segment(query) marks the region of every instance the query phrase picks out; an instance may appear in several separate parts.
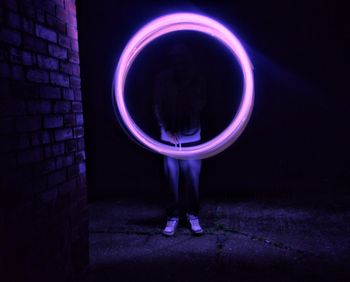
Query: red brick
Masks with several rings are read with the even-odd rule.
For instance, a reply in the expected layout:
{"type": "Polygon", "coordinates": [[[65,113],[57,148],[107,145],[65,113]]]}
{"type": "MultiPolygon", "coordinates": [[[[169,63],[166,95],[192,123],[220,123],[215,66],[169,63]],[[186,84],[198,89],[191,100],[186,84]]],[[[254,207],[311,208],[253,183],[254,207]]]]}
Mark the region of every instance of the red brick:
{"type": "Polygon", "coordinates": [[[50,15],[46,15],[46,17],[47,25],[59,33],[58,35],[59,37],[60,33],[65,34],[66,32],[66,24],[55,17],[50,15]]]}
{"type": "Polygon", "coordinates": [[[38,6],[37,7],[42,9],[48,13],[52,15],[56,14],[55,13],[55,7],[56,7],[54,2],[45,0],[34,0],[34,5],[38,6]]]}
{"type": "Polygon", "coordinates": [[[77,151],[78,147],[78,145],[77,140],[70,140],[66,142],[66,152],[72,152],[77,151]]]}
{"type": "Polygon", "coordinates": [[[22,66],[17,65],[13,65],[11,68],[11,78],[15,80],[22,80],[23,82],[24,78],[24,71],[22,66]]]}
{"type": "Polygon", "coordinates": [[[71,39],[68,37],[61,34],[59,34],[58,37],[58,44],[68,49],[72,48],[71,47],[71,39]]]}
{"type": "MultiPolygon", "coordinates": [[[[23,281],[29,278],[34,281],[49,281],[51,270],[59,263],[66,261],[61,270],[54,272],[55,280],[64,281],[79,277],[79,273],[87,264],[87,231],[85,159],[82,137],[74,138],[83,135],[82,104],[74,104],[74,113],[72,103],[81,100],[80,83],[80,74],[77,37],[75,12],[75,1],[55,0],[2,0],[0,6],[0,72],[5,79],[0,79],[0,134],[4,134],[0,140],[0,150],[11,150],[0,155],[1,183],[9,193],[2,193],[7,206],[11,206],[12,199],[21,199],[18,211],[14,210],[9,221],[18,226],[18,230],[33,230],[15,242],[29,250],[36,250],[38,254],[29,261],[20,261],[26,271],[10,273],[14,281],[23,281]],[[1,168],[10,168],[16,173],[8,173],[1,168]],[[80,263],[74,265],[71,261],[84,261],[84,266],[80,263]],[[56,14],[62,16],[65,22],[57,18],[56,14]],[[41,265],[46,265],[46,271],[42,271],[41,265]],[[80,260],[82,251],[86,256],[80,260]],[[4,175],[7,181],[2,182],[4,175]]],[[[11,250],[12,240],[5,240],[11,243],[4,252],[11,250]]]]}
{"type": "Polygon", "coordinates": [[[51,145],[49,145],[45,147],[45,157],[47,158],[54,157],[59,155],[63,155],[65,151],[65,147],[64,143],[60,142],[62,143],[58,143],[51,145]]]}
{"type": "Polygon", "coordinates": [[[86,147],[85,146],[84,138],[81,138],[77,140],[77,146],[78,150],[82,150],[86,147]]]}
{"type": "Polygon", "coordinates": [[[75,128],[74,129],[74,138],[79,138],[84,137],[84,128],[82,127],[77,127],[75,128]]]}
{"type": "Polygon", "coordinates": [[[81,101],[82,99],[81,90],[79,89],[74,89],[75,99],[77,101],[81,101]]]}
{"type": "Polygon", "coordinates": [[[77,162],[81,162],[85,161],[85,151],[81,150],[83,151],[80,151],[76,152],[75,157],[75,158],[77,162]]]}
{"type": "Polygon", "coordinates": [[[27,71],[27,76],[26,76],[29,81],[40,83],[48,83],[49,81],[49,73],[46,71],[31,69],[27,71]]]}
{"type": "Polygon", "coordinates": [[[83,114],[76,114],[76,125],[83,125],[84,123],[83,114]]]}
{"type": "Polygon", "coordinates": [[[71,75],[73,74],[73,67],[71,63],[67,62],[60,62],[60,71],[66,74],[71,75]]]}
{"type": "Polygon", "coordinates": [[[73,138],[73,134],[72,129],[68,128],[63,128],[65,129],[56,129],[54,133],[55,137],[55,141],[61,141],[71,139],[73,138]]]}
{"type": "Polygon", "coordinates": [[[69,155],[59,156],[56,158],[56,165],[57,169],[63,168],[64,167],[71,166],[74,162],[74,155],[72,154],[69,155]]]}
{"type": "Polygon", "coordinates": [[[0,30],[0,41],[11,44],[12,45],[18,46],[20,45],[22,40],[21,38],[21,34],[17,31],[9,29],[3,28],[1,29],[0,30]]]}
{"type": "Polygon", "coordinates": [[[42,53],[43,54],[47,54],[47,45],[46,41],[29,35],[24,35],[24,48],[34,52],[42,53]]]}
{"type": "Polygon", "coordinates": [[[73,40],[72,38],[71,42],[71,46],[72,50],[77,51],[79,51],[79,45],[77,40],[73,40]]]}
{"type": "Polygon", "coordinates": [[[65,7],[65,5],[64,0],[51,0],[55,3],[57,3],[55,4],[61,7],[65,7]]]}
{"type": "Polygon", "coordinates": [[[45,11],[42,9],[37,8],[36,10],[35,8],[36,12],[36,21],[43,24],[45,23],[45,11]]]}
{"type": "Polygon", "coordinates": [[[71,38],[77,40],[78,38],[78,33],[76,28],[69,26],[67,26],[67,35],[71,38]]]}
{"type": "Polygon", "coordinates": [[[79,62],[79,53],[75,51],[71,50],[68,50],[68,57],[70,62],[74,63],[79,64],[80,60],[79,62]]]}
{"type": "Polygon", "coordinates": [[[12,12],[8,12],[6,18],[6,24],[10,27],[16,29],[21,29],[22,23],[21,24],[21,19],[18,14],[12,12]]]}
{"type": "Polygon", "coordinates": [[[11,48],[9,53],[10,57],[10,61],[15,63],[27,65],[32,65],[35,63],[35,59],[31,53],[29,52],[20,50],[16,48],[11,48]]]}
{"type": "Polygon", "coordinates": [[[44,128],[55,128],[62,127],[63,125],[63,119],[62,115],[52,115],[48,116],[45,116],[44,119],[43,124],[44,128]]]}
{"type": "Polygon", "coordinates": [[[65,101],[58,101],[54,103],[54,105],[53,112],[56,113],[67,113],[71,111],[71,102],[65,101]]]}
{"type": "Polygon", "coordinates": [[[68,178],[71,178],[79,175],[79,166],[76,164],[73,165],[67,168],[67,174],[68,178]]]}
{"type": "Polygon", "coordinates": [[[67,53],[67,49],[64,48],[57,45],[50,44],[48,47],[49,53],[52,56],[61,59],[66,59],[68,57],[67,53]]]}
{"type": "Polygon", "coordinates": [[[68,13],[64,8],[57,6],[56,9],[56,17],[62,21],[66,23],[68,22],[68,13]]]}
{"type": "Polygon", "coordinates": [[[36,13],[35,8],[30,1],[26,1],[22,0],[21,2],[20,0],[20,10],[21,14],[25,15],[26,17],[31,19],[36,20],[36,13]]]}
{"type": "Polygon", "coordinates": [[[69,114],[65,114],[64,117],[64,126],[75,126],[75,115],[70,113],[69,114]]]}
{"type": "Polygon", "coordinates": [[[22,18],[22,30],[28,33],[33,34],[34,34],[34,25],[33,21],[32,21],[28,19],[22,18]]]}
{"type": "Polygon", "coordinates": [[[75,15],[73,15],[69,14],[67,20],[68,24],[74,28],[76,29],[77,27],[77,20],[75,15]]]}
{"type": "Polygon", "coordinates": [[[74,100],[74,93],[72,89],[66,88],[64,89],[63,90],[63,99],[66,100],[74,100]]]}
{"type": "Polygon", "coordinates": [[[40,86],[40,91],[39,89],[40,96],[41,98],[48,99],[60,99],[61,97],[61,91],[59,87],[47,86],[40,86]]]}
{"type": "Polygon", "coordinates": [[[10,48],[9,54],[9,58],[10,62],[16,63],[19,64],[22,62],[22,51],[16,48],[10,48]]]}
{"type": "Polygon", "coordinates": [[[86,167],[84,162],[78,164],[79,169],[79,173],[81,174],[85,174],[86,172],[86,167]]]}
{"type": "Polygon", "coordinates": [[[50,80],[52,84],[60,86],[69,87],[69,77],[66,75],[60,73],[52,72],[50,74],[50,80]]]}
{"type": "Polygon", "coordinates": [[[72,64],[72,67],[73,75],[80,77],[80,68],[79,64],[72,64]]]}
{"type": "Polygon", "coordinates": [[[65,0],[65,6],[68,11],[74,15],[76,14],[76,6],[74,2],[69,0],[65,0]]]}
{"type": "Polygon", "coordinates": [[[73,102],[72,105],[72,111],[75,112],[82,112],[82,103],[80,102],[73,102]]]}
{"type": "Polygon", "coordinates": [[[50,113],[51,111],[51,103],[48,101],[29,101],[27,106],[28,112],[28,113],[33,114],[41,114],[50,113]]]}
{"type": "Polygon", "coordinates": [[[59,67],[58,60],[50,57],[39,55],[37,56],[37,60],[39,68],[41,68],[51,70],[58,70],[58,65],[59,67]]]}
{"type": "Polygon", "coordinates": [[[35,27],[35,31],[37,36],[48,41],[56,43],[57,41],[57,33],[53,30],[45,27],[41,25],[36,24],[35,27]]]}

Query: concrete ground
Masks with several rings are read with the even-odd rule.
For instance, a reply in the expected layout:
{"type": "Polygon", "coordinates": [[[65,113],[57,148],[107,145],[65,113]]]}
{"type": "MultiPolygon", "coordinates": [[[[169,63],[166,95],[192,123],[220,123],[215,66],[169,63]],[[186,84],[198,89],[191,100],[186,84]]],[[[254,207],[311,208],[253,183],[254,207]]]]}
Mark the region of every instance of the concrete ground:
{"type": "Polygon", "coordinates": [[[90,257],[92,281],[258,281],[350,281],[350,213],[349,198],[343,197],[336,201],[331,200],[327,196],[317,199],[312,198],[307,201],[292,200],[247,198],[233,201],[203,201],[201,212],[201,223],[206,232],[202,237],[193,237],[183,221],[174,237],[169,238],[160,234],[165,222],[163,210],[159,205],[138,200],[112,200],[95,202],[90,205],[90,257]]]}

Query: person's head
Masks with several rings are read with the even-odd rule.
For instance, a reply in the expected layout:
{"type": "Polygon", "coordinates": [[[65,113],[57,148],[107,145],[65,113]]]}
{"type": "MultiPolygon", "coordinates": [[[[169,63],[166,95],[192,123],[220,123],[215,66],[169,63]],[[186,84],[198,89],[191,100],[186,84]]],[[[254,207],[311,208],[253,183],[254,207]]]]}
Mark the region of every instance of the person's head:
{"type": "Polygon", "coordinates": [[[193,57],[190,50],[186,44],[182,43],[179,43],[172,45],[168,53],[167,54],[168,61],[170,69],[174,72],[175,76],[181,78],[188,78],[192,74],[194,65],[193,57]]]}

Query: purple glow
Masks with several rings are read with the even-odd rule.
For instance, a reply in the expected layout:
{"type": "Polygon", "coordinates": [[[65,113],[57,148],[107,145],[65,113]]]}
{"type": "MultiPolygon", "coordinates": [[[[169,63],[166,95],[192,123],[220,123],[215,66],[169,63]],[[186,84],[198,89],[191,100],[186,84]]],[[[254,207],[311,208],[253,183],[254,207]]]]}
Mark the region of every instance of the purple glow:
{"type": "Polygon", "coordinates": [[[121,118],[128,129],[139,141],[155,152],[175,158],[180,159],[201,159],[209,157],[219,153],[231,145],[240,136],[248,122],[252,111],[254,100],[254,85],[252,67],[251,63],[247,54],[237,37],[224,26],[218,22],[208,17],[202,15],[190,13],[176,13],[160,17],[150,22],[140,29],[130,40],[125,47],[121,56],[115,73],[114,82],[114,94],[118,110],[120,114],[121,118]],[[190,147],[175,147],[164,144],[153,139],[140,129],[135,123],[131,117],[126,107],[124,99],[124,88],[127,75],[132,63],[145,46],[155,39],[167,33],[183,30],[188,30],[202,32],[217,39],[227,47],[236,58],[240,65],[243,73],[243,96],[237,113],[234,118],[226,129],[214,138],[207,142],[202,144],[190,147]]]}

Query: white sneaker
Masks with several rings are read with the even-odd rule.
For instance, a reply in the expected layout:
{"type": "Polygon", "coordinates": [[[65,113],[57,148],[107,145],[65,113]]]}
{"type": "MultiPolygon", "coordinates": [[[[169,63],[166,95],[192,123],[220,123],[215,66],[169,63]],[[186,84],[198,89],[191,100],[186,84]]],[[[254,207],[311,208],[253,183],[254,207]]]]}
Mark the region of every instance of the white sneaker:
{"type": "Polygon", "coordinates": [[[179,217],[172,217],[168,218],[166,226],[163,231],[162,233],[167,236],[171,236],[174,235],[179,222],[179,217]]]}
{"type": "Polygon", "coordinates": [[[192,215],[194,214],[188,214],[187,212],[187,219],[190,225],[191,229],[192,232],[196,235],[200,235],[204,233],[204,231],[200,225],[198,216],[192,215]]]}

